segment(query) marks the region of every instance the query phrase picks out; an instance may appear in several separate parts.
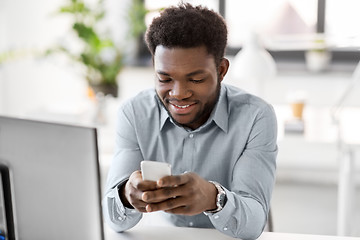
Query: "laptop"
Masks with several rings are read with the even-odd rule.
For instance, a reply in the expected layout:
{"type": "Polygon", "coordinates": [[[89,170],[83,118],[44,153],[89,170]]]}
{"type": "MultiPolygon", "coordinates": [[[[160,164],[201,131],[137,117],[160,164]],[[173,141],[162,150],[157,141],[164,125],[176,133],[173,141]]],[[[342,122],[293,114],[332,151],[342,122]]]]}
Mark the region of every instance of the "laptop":
{"type": "Polygon", "coordinates": [[[95,128],[77,126],[0,116],[0,170],[1,175],[0,200],[0,238],[6,239],[39,240],[43,239],[59,240],[70,239],[103,240],[104,236],[101,203],[100,175],[98,158],[97,133],[95,128]]]}

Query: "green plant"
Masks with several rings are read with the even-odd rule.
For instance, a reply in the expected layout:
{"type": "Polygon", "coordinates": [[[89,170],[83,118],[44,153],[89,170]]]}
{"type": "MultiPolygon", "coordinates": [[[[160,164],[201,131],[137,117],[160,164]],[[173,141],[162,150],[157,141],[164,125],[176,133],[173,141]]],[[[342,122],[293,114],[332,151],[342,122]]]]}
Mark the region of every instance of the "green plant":
{"type": "Polygon", "coordinates": [[[28,55],[33,54],[37,54],[30,51],[20,50],[7,50],[3,52],[0,52],[0,64],[7,62],[16,60],[24,57],[28,55]]]}
{"type": "Polygon", "coordinates": [[[134,60],[133,64],[138,65],[148,64],[151,57],[150,52],[149,52],[144,40],[144,36],[147,28],[145,21],[146,15],[153,12],[159,12],[165,8],[152,9],[148,9],[145,5],[144,0],[132,0],[127,11],[126,19],[128,26],[128,37],[131,41],[135,42],[136,47],[132,54],[135,59],[134,60]]]}
{"type": "Polygon", "coordinates": [[[68,0],[67,4],[61,7],[57,13],[69,15],[72,17],[72,29],[76,34],[82,44],[82,48],[80,52],[76,53],[72,51],[64,46],[58,46],[49,50],[48,53],[59,52],[63,52],[72,59],[78,62],[84,66],[86,70],[86,79],[90,86],[99,86],[97,85],[113,86],[117,87],[117,77],[123,66],[123,57],[121,49],[118,47],[110,37],[98,32],[99,27],[106,14],[103,0],[99,0],[95,5],[91,6],[82,0],[68,0]]]}
{"type": "Polygon", "coordinates": [[[0,53],[0,64],[4,62],[9,58],[10,58],[10,53],[8,52],[4,52],[0,53]]]}
{"type": "Polygon", "coordinates": [[[132,0],[130,7],[128,11],[128,15],[127,15],[129,27],[129,36],[135,39],[136,39],[144,34],[146,30],[146,28],[145,19],[146,15],[151,11],[146,8],[143,0],[132,0]]]}
{"type": "Polygon", "coordinates": [[[131,1],[127,10],[126,19],[128,32],[127,30],[127,39],[131,41],[130,46],[133,46],[134,48],[129,54],[127,59],[127,63],[131,65],[143,65],[149,58],[149,53],[146,45],[144,40],[144,36],[146,29],[145,19],[146,15],[150,12],[145,6],[144,0],[131,0],[131,1]]]}
{"type": "Polygon", "coordinates": [[[320,53],[325,52],[327,51],[326,42],[324,38],[322,37],[318,37],[313,40],[313,48],[309,51],[316,52],[320,53]]]}

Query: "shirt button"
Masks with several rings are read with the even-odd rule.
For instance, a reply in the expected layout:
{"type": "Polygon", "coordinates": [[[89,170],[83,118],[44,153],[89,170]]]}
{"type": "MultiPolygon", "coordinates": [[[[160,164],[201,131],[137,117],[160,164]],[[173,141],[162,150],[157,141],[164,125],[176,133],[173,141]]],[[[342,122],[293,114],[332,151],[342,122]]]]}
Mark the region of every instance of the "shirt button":
{"type": "Polygon", "coordinates": [[[214,218],[214,219],[218,219],[219,217],[219,215],[215,215],[214,218]]]}
{"type": "Polygon", "coordinates": [[[189,226],[191,227],[195,224],[193,222],[189,222],[189,226]]]}
{"type": "Polygon", "coordinates": [[[226,227],[224,227],[223,230],[226,231],[229,229],[226,227]]]}
{"type": "Polygon", "coordinates": [[[195,135],[191,133],[189,136],[191,138],[195,137],[193,136],[195,135]]]}

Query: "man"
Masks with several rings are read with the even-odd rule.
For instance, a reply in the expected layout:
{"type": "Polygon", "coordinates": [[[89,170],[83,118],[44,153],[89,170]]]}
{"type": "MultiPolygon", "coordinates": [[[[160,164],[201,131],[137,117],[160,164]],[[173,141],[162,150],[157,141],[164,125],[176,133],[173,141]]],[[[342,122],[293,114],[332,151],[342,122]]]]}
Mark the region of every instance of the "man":
{"type": "Polygon", "coordinates": [[[120,232],[129,229],[138,223],[143,213],[161,211],[175,226],[187,226],[209,228],[215,228],[227,235],[244,239],[256,239],[265,227],[275,175],[277,148],[276,142],[277,124],[272,107],[259,98],[246,93],[239,89],[221,83],[225,76],[229,67],[229,62],[224,56],[227,38],[227,29],[222,17],[206,8],[183,4],[178,6],[165,9],[158,18],[154,19],[146,34],[146,41],[153,58],[155,73],[155,90],[144,91],[124,104],[119,110],[116,143],[116,152],[109,172],[105,196],[103,204],[105,218],[113,229],[120,232]],[[173,175],[156,181],[143,181],[140,169],[141,160],[150,160],[171,163],[173,175]]]}

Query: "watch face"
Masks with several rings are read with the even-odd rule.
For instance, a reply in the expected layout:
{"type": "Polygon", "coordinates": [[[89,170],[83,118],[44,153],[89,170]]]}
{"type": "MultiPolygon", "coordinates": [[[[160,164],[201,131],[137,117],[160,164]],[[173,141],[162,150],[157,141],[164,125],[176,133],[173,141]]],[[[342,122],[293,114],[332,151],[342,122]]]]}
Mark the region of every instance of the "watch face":
{"type": "Polygon", "coordinates": [[[226,202],[226,195],[227,194],[223,193],[219,195],[218,203],[221,207],[225,207],[224,206],[226,202]]]}
{"type": "Polygon", "coordinates": [[[226,193],[222,186],[218,183],[217,182],[209,181],[211,183],[216,187],[218,193],[216,197],[216,204],[217,208],[216,210],[206,211],[209,213],[214,213],[219,211],[223,208],[227,201],[227,198],[226,193]]]}

